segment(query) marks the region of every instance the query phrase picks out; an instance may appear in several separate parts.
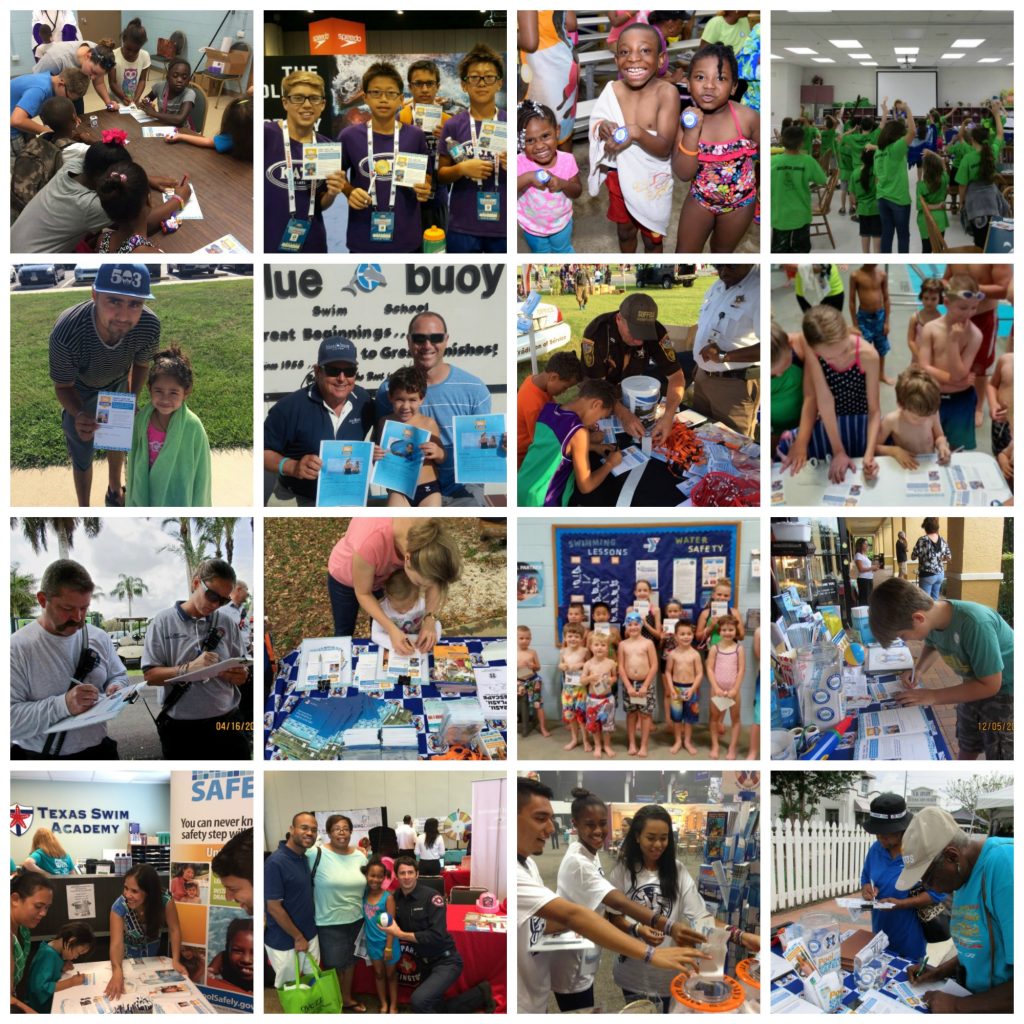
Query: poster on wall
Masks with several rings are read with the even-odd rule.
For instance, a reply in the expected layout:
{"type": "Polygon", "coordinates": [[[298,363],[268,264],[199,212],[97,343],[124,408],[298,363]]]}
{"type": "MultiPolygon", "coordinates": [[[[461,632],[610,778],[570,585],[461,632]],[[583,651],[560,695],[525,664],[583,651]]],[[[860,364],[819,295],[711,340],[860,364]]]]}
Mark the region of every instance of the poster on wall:
{"type": "Polygon", "coordinates": [[[544,568],[541,563],[531,562],[517,562],[517,607],[524,608],[544,607],[544,568]]]}
{"type": "Polygon", "coordinates": [[[264,265],[264,401],[268,406],[300,387],[308,371],[314,366],[321,339],[343,334],[356,345],[359,363],[358,383],[372,391],[394,371],[410,363],[407,333],[413,315],[435,309],[444,319],[449,337],[444,360],[478,377],[493,390],[505,390],[506,294],[503,265],[489,263],[430,265],[412,262],[403,264],[347,263],[264,265]]]}
{"type": "Polygon", "coordinates": [[[253,825],[254,794],[253,773],[238,771],[171,772],[171,889],[182,931],[182,961],[191,978],[211,1004],[226,1011],[253,1012],[254,922],[237,903],[229,900],[217,876],[212,872],[211,861],[232,836],[253,825]]]}
{"type": "Polygon", "coordinates": [[[655,598],[662,606],[673,598],[682,602],[685,614],[695,622],[710,598],[713,582],[724,575],[736,582],[740,547],[740,524],[736,522],[710,522],[681,525],[613,526],[553,526],[553,539],[556,591],[556,635],[560,635],[567,605],[574,600],[588,605],[601,600],[611,607],[613,621],[621,621],[625,608],[632,603],[636,579],[647,578],[661,586],[655,598]]]}

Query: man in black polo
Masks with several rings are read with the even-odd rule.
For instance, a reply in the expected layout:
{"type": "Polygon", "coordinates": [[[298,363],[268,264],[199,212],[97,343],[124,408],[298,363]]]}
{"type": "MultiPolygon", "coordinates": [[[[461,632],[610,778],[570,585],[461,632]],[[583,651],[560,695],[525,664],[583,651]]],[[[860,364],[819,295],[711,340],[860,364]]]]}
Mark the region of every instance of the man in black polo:
{"type": "Polygon", "coordinates": [[[415,857],[405,854],[395,857],[394,868],[400,888],[394,895],[396,920],[383,929],[400,941],[415,945],[421,978],[409,1001],[413,1013],[472,1013],[486,1006],[489,1013],[495,1010],[489,983],[484,981],[449,1000],[444,1000],[444,993],[462,974],[463,962],[447,929],[446,903],[442,894],[434,889],[420,884],[415,857]]]}
{"type": "MultiPolygon", "coordinates": [[[[620,385],[625,377],[646,375],[660,380],[665,398],[665,410],[654,426],[651,435],[653,445],[659,444],[666,440],[682,400],[686,385],[684,375],[668,337],[666,328],[657,320],[658,310],[655,300],[644,293],[633,293],[621,303],[618,311],[599,315],[586,326],[581,345],[585,379],[605,379],[620,385]]],[[[637,439],[642,438],[645,432],[639,418],[620,401],[613,408],[626,433],[637,439]]]]}
{"type": "Polygon", "coordinates": [[[269,412],[264,423],[264,470],[278,476],[267,506],[315,506],[318,476],[321,468],[320,442],[326,440],[364,441],[374,425],[374,412],[371,397],[356,381],[358,370],[357,351],[353,342],[343,336],[334,336],[321,341],[311,386],[305,386],[278,401],[269,412]]]}

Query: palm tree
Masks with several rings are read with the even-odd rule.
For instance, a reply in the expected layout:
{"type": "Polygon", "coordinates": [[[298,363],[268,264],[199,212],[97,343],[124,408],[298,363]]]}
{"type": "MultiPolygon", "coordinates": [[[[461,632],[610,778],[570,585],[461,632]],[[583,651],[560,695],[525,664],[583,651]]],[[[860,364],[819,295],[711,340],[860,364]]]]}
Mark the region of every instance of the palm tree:
{"type": "Polygon", "coordinates": [[[128,605],[128,617],[132,619],[132,599],[148,592],[148,588],[141,578],[120,573],[118,579],[118,583],[111,592],[112,597],[119,599],[127,599],[128,605]]]}
{"type": "Polygon", "coordinates": [[[37,590],[37,583],[34,576],[20,571],[19,563],[14,562],[10,568],[10,595],[11,617],[16,618],[27,618],[32,616],[37,606],[36,594],[37,590]]]}
{"type": "MultiPolygon", "coordinates": [[[[59,558],[68,559],[74,544],[75,534],[79,527],[83,528],[87,537],[95,538],[102,528],[102,520],[97,517],[21,517],[20,522],[23,537],[29,541],[34,553],[38,554],[42,550],[48,550],[49,535],[52,530],[57,539],[59,558]]],[[[19,524],[18,518],[12,518],[11,522],[12,528],[19,524]]]]}
{"type": "Polygon", "coordinates": [[[205,556],[208,541],[209,517],[170,517],[162,520],[163,531],[173,538],[173,542],[159,549],[174,553],[182,558],[186,575],[186,592],[191,592],[192,582],[196,569],[205,556]]]}
{"type": "Polygon", "coordinates": [[[204,534],[204,540],[213,546],[216,557],[225,558],[229,564],[233,563],[234,543],[234,535],[238,517],[213,517],[208,520],[208,525],[204,534]]]}

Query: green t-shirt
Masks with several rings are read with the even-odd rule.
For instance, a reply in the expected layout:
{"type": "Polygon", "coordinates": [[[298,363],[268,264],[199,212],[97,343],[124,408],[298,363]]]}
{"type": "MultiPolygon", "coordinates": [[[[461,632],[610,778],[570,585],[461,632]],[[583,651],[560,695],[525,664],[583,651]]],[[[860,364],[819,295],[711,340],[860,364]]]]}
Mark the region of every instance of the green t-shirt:
{"type": "Polygon", "coordinates": [[[723,16],[717,15],[709,20],[703,30],[701,38],[705,43],[721,43],[731,46],[734,52],[738,52],[744,41],[751,31],[749,20],[745,17],[738,18],[734,25],[729,25],[723,16]]]}
{"type": "Polygon", "coordinates": [[[839,142],[839,156],[841,172],[844,179],[848,181],[857,171],[860,165],[860,156],[863,149],[869,142],[876,141],[876,133],[863,133],[858,131],[845,134],[839,142]]]}
{"type": "Polygon", "coordinates": [[[823,129],[820,133],[821,144],[820,151],[823,154],[827,152],[838,153],[837,131],[834,129],[823,129]]]}
{"type": "Polygon", "coordinates": [[[367,859],[361,852],[355,851],[347,855],[338,854],[327,848],[315,846],[305,852],[311,872],[319,852],[321,855],[313,886],[314,896],[315,921],[318,926],[326,926],[350,924],[362,918],[362,900],[366,887],[366,880],[360,869],[367,859]]]}
{"type": "MultiPolygon", "coordinates": [[[[971,145],[964,143],[965,151],[957,166],[955,180],[958,185],[967,185],[979,177],[981,158],[980,152],[971,145]]],[[[1004,145],[1004,140],[997,137],[990,140],[988,144],[992,152],[994,160],[997,165],[1004,145]]]]}
{"type": "Polygon", "coordinates": [[[956,141],[949,144],[946,148],[946,153],[950,160],[951,165],[951,169],[955,170],[963,156],[969,151],[973,151],[971,146],[964,141],[956,141]]]}
{"type": "Polygon", "coordinates": [[[798,427],[803,404],[803,369],[794,360],[782,375],[771,377],[771,397],[770,408],[772,433],[776,434],[798,427]]]}
{"type": "MultiPolygon", "coordinates": [[[[923,202],[932,205],[944,201],[948,191],[948,174],[942,173],[940,184],[933,192],[927,192],[927,184],[923,179],[916,184],[916,195],[917,221],[920,234],[924,240],[928,237],[927,227],[922,207],[923,202]]],[[[931,212],[939,232],[945,232],[948,227],[948,213],[945,207],[931,212]]]]}
{"type": "Polygon", "coordinates": [[[878,199],[885,199],[897,205],[910,205],[910,196],[907,158],[908,146],[905,135],[891,144],[884,150],[880,149],[876,152],[874,164],[876,180],[876,194],[878,199]]]}
{"type": "Polygon", "coordinates": [[[804,125],[802,128],[804,136],[802,151],[808,154],[811,154],[814,139],[820,137],[820,133],[818,129],[812,125],[804,125]]]}
{"type": "Polygon", "coordinates": [[[46,942],[42,942],[38,948],[28,972],[28,980],[26,996],[26,1002],[40,1014],[50,1014],[57,983],[61,980],[65,963],[61,955],[46,942]]]}
{"type": "Polygon", "coordinates": [[[814,183],[825,184],[827,178],[818,161],[805,153],[793,154],[785,152],[771,158],[771,225],[773,230],[790,231],[809,225],[812,219],[810,185],[814,183]]]}
{"type": "Polygon", "coordinates": [[[859,216],[878,216],[878,202],[876,192],[877,181],[874,174],[869,175],[869,186],[866,190],[862,185],[862,168],[859,163],[850,180],[850,190],[856,199],[856,211],[859,216]]]}
{"type": "Polygon", "coordinates": [[[942,630],[931,630],[925,640],[926,645],[936,649],[949,667],[963,679],[976,679],[1002,672],[1002,685],[1000,693],[1013,695],[1013,666],[1014,634],[1010,627],[995,610],[975,602],[949,600],[953,613],[949,626],[942,630]]]}

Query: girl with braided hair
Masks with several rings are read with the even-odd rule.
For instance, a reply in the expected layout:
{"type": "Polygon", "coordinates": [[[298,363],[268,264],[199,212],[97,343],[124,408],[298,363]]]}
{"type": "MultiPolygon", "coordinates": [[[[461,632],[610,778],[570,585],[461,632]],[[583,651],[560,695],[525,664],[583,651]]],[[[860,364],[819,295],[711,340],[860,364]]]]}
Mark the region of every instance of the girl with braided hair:
{"type": "Polygon", "coordinates": [[[518,105],[518,154],[517,159],[518,221],[531,253],[573,253],[572,240],[572,200],[580,196],[582,188],[577,164],[572,154],[558,149],[558,125],[554,112],[548,107],[528,99],[518,105]]]}

